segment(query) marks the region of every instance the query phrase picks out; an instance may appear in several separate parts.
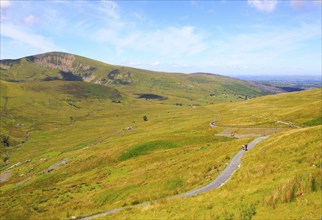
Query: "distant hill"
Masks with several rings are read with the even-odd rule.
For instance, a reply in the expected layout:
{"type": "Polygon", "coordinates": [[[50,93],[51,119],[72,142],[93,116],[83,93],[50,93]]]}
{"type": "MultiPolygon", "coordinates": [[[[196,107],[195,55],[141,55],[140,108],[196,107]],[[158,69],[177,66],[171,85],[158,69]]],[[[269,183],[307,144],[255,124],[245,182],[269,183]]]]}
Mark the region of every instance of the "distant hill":
{"type": "Polygon", "coordinates": [[[281,88],[269,85],[236,79],[208,73],[197,73],[189,74],[158,72],[128,67],[111,65],[84,57],[66,53],[56,52],[48,53],[25,57],[20,59],[12,60],[0,60],[1,80],[12,82],[53,81],[53,80],[76,81],[82,81],[102,85],[108,85],[114,87],[131,96],[138,97],[143,94],[152,94],[158,96],[149,96],[153,97],[161,96],[165,98],[169,98],[174,102],[189,102],[190,105],[192,101],[199,103],[214,103],[224,101],[232,101],[242,99],[247,99],[269,94],[287,92],[281,88]]]}
{"type": "Polygon", "coordinates": [[[243,80],[249,80],[262,83],[268,85],[272,85],[290,92],[295,91],[300,91],[305,89],[316,88],[321,88],[322,86],[322,80],[320,75],[283,75],[279,76],[271,75],[259,75],[255,76],[249,75],[245,76],[241,75],[242,76],[236,76],[236,78],[243,80]]]}

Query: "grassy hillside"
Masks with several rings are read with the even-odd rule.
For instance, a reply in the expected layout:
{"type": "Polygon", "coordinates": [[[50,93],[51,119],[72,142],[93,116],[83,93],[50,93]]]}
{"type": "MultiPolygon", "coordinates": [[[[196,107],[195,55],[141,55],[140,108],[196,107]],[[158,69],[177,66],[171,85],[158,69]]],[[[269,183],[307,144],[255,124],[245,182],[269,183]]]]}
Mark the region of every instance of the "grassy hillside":
{"type": "Polygon", "coordinates": [[[67,80],[72,81],[84,81],[102,85],[109,85],[119,90],[136,98],[143,94],[151,94],[158,95],[163,97],[173,104],[178,104],[189,105],[243,100],[268,94],[284,92],[284,91],[273,86],[266,86],[262,84],[243,81],[227,77],[217,75],[201,73],[195,74],[186,74],[157,72],[121,66],[115,66],[107,64],[87,58],[71,54],[55,52],[31,56],[16,60],[0,60],[1,75],[0,73],[1,80],[14,82],[37,81],[67,80]]]}
{"type": "MultiPolygon", "coordinates": [[[[136,98],[129,94],[123,86],[119,89],[82,82],[50,81],[35,82],[1,82],[1,137],[9,136],[10,146],[5,146],[2,138],[1,156],[10,155],[6,165],[0,165],[1,179],[8,177],[5,181],[1,181],[0,214],[4,219],[15,219],[70,218],[74,216],[87,215],[108,209],[160,199],[190,190],[207,183],[221,172],[242,144],[252,141],[253,137],[239,138],[216,136],[226,128],[210,128],[209,123],[215,119],[221,125],[250,126],[257,135],[273,134],[271,137],[246,154],[241,167],[223,188],[194,198],[158,203],[150,207],[139,209],[128,209],[109,218],[154,218],[162,216],[166,218],[210,218],[230,216],[237,218],[242,210],[256,209],[256,217],[284,218],[288,214],[294,218],[307,217],[320,217],[318,207],[321,207],[320,153],[321,109],[320,89],[296,93],[262,97],[242,102],[200,106],[175,105],[168,100],[162,101],[136,98]],[[279,130],[272,126],[285,127],[279,130]],[[270,126],[264,129],[257,126],[270,126]],[[281,212],[288,209],[293,211],[281,212]]],[[[250,132],[245,128],[235,128],[237,133],[250,132]]]]}
{"type": "Polygon", "coordinates": [[[57,127],[73,123],[80,118],[89,117],[93,113],[91,107],[94,106],[95,110],[99,108],[101,100],[108,102],[115,101],[120,101],[124,99],[118,90],[113,88],[82,82],[64,82],[66,81],[13,83],[0,81],[1,101],[1,129],[0,134],[2,138],[5,135],[9,135],[14,143],[18,143],[24,141],[28,133],[35,131],[57,127]]]}
{"type": "Polygon", "coordinates": [[[104,219],[189,219],[290,219],[319,219],[321,214],[321,191],[322,187],[321,180],[321,126],[316,126],[276,134],[257,146],[244,157],[240,168],[228,182],[221,188],[208,193],[202,194],[191,198],[157,202],[148,207],[140,208],[131,208],[109,216],[105,216],[104,219]]]}
{"type": "Polygon", "coordinates": [[[316,98],[322,96],[321,89],[314,89],[300,92],[281,94],[277,96],[273,95],[257,98],[256,101],[250,100],[242,102],[226,104],[219,104],[214,107],[212,106],[206,107],[213,110],[220,116],[217,123],[225,125],[230,124],[235,124],[247,126],[261,125],[266,126],[284,126],[288,124],[283,122],[290,122],[291,126],[295,127],[298,126],[308,126],[321,124],[321,100],[316,98]],[[234,114],[234,118],[230,116],[234,114]]]}

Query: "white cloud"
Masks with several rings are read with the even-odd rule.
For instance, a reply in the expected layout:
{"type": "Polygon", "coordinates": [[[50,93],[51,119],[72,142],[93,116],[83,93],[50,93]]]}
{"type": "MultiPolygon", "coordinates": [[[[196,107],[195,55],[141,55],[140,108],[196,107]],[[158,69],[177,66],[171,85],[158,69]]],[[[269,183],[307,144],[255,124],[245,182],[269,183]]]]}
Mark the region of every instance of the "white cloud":
{"type": "MultiPolygon", "coordinates": [[[[156,29],[151,29],[147,27],[140,28],[140,24],[135,23],[136,20],[145,19],[141,13],[136,12],[132,12],[131,16],[132,20],[130,22],[128,17],[122,14],[122,10],[116,1],[104,1],[81,1],[76,3],[72,3],[68,1],[63,1],[62,4],[58,2],[59,7],[63,7],[69,9],[68,11],[77,10],[75,17],[87,12],[88,16],[82,16],[80,22],[73,22],[61,11],[56,7],[46,8],[42,8],[42,14],[38,14],[32,11],[27,13],[24,19],[25,24],[32,25],[39,23],[45,24],[49,29],[48,34],[60,36],[64,32],[71,33],[83,39],[89,39],[104,47],[113,48],[117,56],[123,56],[125,51],[131,50],[136,52],[141,51],[153,55],[163,55],[171,57],[186,57],[194,55],[204,51],[208,47],[202,34],[197,31],[195,27],[191,26],[167,26],[156,29]]],[[[40,47],[45,47],[46,43],[41,43],[40,47]]],[[[28,33],[36,33],[29,29],[28,33]]],[[[40,35],[32,35],[34,37],[40,35]]]]}
{"type": "Polygon", "coordinates": [[[7,0],[0,0],[0,15],[1,13],[0,19],[0,23],[2,23],[8,20],[10,18],[7,16],[7,12],[6,14],[8,7],[9,9],[12,5],[11,6],[11,1],[7,0]]]}
{"type": "Polygon", "coordinates": [[[99,7],[97,9],[105,14],[110,17],[116,20],[120,18],[120,8],[116,2],[108,0],[102,0],[100,3],[99,7]]]}
{"type": "Polygon", "coordinates": [[[60,48],[55,45],[48,39],[41,35],[33,34],[23,30],[17,26],[9,24],[1,24],[1,35],[9,38],[16,41],[22,42],[26,44],[35,48],[39,49],[44,52],[48,51],[61,50],[61,48],[60,48]]]}
{"type": "Polygon", "coordinates": [[[248,4],[252,7],[253,7],[260,11],[268,13],[273,12],[276,8],[278,2],[276,1],[278,0],[248,0],[248,4]]]}
{"type": "Polygon", "coordinates": [[[135,30],[129,30],[122,26],[117,26],[116,28],[112,28],[111,24],[104,28],[100,29],[94,34],[92,38],[99,42],[105,42],[114,45],[118,51],[123,51],[123,49],[133,49],[147,52],[150,54],[157,54],[170,57],[182,57],[191,56],[199,53],[207,49],[207,45],[204,41],[202,35],[195,32],[195,28],[191,26],[173,27],[167,27],[163,29],[147,31],[135,30]]]}
{"type": "Polygon", "coordinates": [[[11,7],[11,3],[10,0],[0,0],[0,7],[1,9],[5,9],[11,7]]]}
{"type": "Polygon", "coordinates": [[[160,61],[156,61],[151,64],[153,66],[160,66],[161,65],[160,61]]]}
{"type": "Polygon", "coordinates": [[[38,24],[39,23],[39,19],[35,16],[34,15],[30,15],[26,17],[25,16],[24,22],[25,24],[30,25],[38,24]]]}
{"type": "Polygon", "coordinates": [[[151,32],[139,39],[138,46],[163,55],[176,56],[188,56],[193,55],[201,52],[206,49],[207,49],[207,45],[203,42],[202,35],[195,33],[195,28],[191,26],[183,26],[181,27],[168,27],[164,29],[151,32]]]}

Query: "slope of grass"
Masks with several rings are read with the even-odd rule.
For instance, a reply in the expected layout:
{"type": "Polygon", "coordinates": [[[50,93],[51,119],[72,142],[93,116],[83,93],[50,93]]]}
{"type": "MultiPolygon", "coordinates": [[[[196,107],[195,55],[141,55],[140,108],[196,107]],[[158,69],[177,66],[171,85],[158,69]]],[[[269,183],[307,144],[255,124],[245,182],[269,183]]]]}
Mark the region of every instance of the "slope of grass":
{"type": "Polygon", "coordinates": [[[104,86],[81,82],[72,82],[56,81],[52,82],[12,83],[1,81],[0,85],[1,91],[1,128],[0,135],[9,135],[14,142],[20,142],[24,140],[28,132],[45,129],[53,129],[68,124],[73,123],[81,118],[90,118],[91,108],[97,108],[101,99],[111,103],[111,100],[122,100],[122,96],[118,90],[104,86]]]}
{"type": "Polygon", "coordinates": [[[153,219],[162,217],[164,219],[188,219],[192,218],[197,219],[294,219],[302,218],[307,219],[316,219],[320,218],[321,210],[321,192],[322,188],[321,177],[321,170],[318,166],[321,161],[321,126],[298,129],[274,135],[260,144],[253,150],[248,152],[242,162],[242,166],[226,184],[222,188],[190,198],[159,202],[144,208],[130,208],[113,215],[105,216],[104,219],[153,219]]]}
{"type": "Polygon", "coordinates": [[[275,95],[260,97],[255,100],[249,100],[242,102],[226,104],[221,104],[207,107],[214,110],[218,116],[218,124],[224,124],[222,125],[233,124],[254,126],[258,125],[267,126],[286,126],[287,124],[281,122],[290,122],[298,126],[303,126],[318,125],[321,115],[321,89],[313,89],[313,90],[275,95]],[[305,124],[312,120],[312,124],[305,124]],[[231,117],[232,114],[235,117],[231,117]]]}
{"type": "MultiPolygon", "coordinates": [[[[321,89],[275,96],[269,96],[235,104],[221,104],[206,106],[175,106],[171,102],[162,104],[158,101],[137,99],[131,96],[127,89],[121,88],[121,103],[113,103],[115,96],[112,88],[108,88],[106,97],[104,88],[99,86],[91,89],[92,85],[81,82],[58,82],[1,83],[1,131],[13,138],[24,140],[24,144],[8,147],[1,146],[1,153],[8,151],[10,158],[7,165],[0,165],[1,174],[11,166],[20,162],[16,167],[10,169],[12,175],[6,182],[1,183],[0,214],[4,219],[25,218],[23,219],[68,218],[72,216],[87,215],[108,209],[162,199],[184,192],[207,183],[220,173],[235,153],[239,151],[242,144],[250,142],[252,138],[239,139],[215,136],[219,132],[208,125],[213,120],[236,125],[271,125],[287,116],[289,122],[298,123],[313,120],[319,117],[320,95],[321,89]],[[67,158],[68,162],[49,172],[47,168],[67,158]],[[305,116],[302,120],[292,113],[300,112],[305,116]],[[142,120],[145,114],[150,121],[142,120]],[[265,117],[273,111],[272,118],[265,117]],[[258,118],[249,115],[257,115],[262,117],[258,118]]],[[[319,134],[321,126],[302,128],[293,128],[276,134],[245,155],[242,166],[228,183],[219,190],[192,198],[169,202],[162,202],[140,210],[126,210],[110,218],[156,218],[161,215],[167,218],[213,218],[233,215],[237,218],[242,213],[247,213],[256,208],[255,216],[282,216],[285,214],[268,214],[270,210],[285,210],[306,199],[310,202],[300,208],[307,217],[317,216],[315,209],[321,204],[316,195],[320,192],[316,170],[320,165],[318,148],[321,144],[319,134]],[[274,207],[270,202],[276,193],[278,195],[274,207]],[[299,190],[305,190],[303,196],[295,196],[299,190]],[[288,200],[283,198],[287,195],[291,195],[288,200]]],[[[299,211],[291,215],[299,218],[299,211]]]]}

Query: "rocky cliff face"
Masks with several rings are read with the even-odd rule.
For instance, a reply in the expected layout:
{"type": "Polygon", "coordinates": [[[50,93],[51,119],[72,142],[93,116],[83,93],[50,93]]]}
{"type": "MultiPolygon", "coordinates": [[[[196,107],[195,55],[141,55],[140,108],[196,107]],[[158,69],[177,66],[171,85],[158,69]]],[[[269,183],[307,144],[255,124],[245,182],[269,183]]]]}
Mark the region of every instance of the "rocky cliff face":
{"type": "Polygon", "coordinates": [[[51,52],[47,53],[33,56],[29,56],[24,58],[14,60],[8,59],[4,60],[0,60],[0,65],[1,73],[0,75],[2,80],[13,81],[57,80],[78,81],[85,81],[89,82],[94,80],[96,77],[95,72],[97,69],[97,67],[91,64],[91,61],[87,62],[82,60],[78,56],[71,54],[59,52],[51,52]]]}

